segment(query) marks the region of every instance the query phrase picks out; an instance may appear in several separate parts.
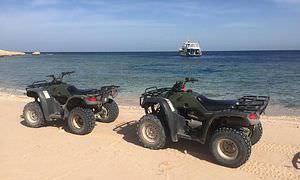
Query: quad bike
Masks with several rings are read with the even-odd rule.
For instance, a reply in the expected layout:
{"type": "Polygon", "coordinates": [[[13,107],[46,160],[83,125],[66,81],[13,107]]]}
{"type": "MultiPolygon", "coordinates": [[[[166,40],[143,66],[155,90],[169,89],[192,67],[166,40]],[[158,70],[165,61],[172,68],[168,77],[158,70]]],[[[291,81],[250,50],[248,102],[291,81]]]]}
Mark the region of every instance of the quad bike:
{"type": "Polygon", "coordinates": [[[61,119],[66,120],[71,133],[82,135],[90,133],[94,128],[96,120],[107,123],[112,122],[118,117],[119,111],[118,105],[116,103],[113,99],[117,94],[119,86],[104,86],[99,89],[78,89],[74,86],[63,82],[64,76],[74,73],[74,71],[70,72],[63,72],[59,75],[51,75],[47,76],[53,79],[50,81],[37,81],[27,87],[26,92],[27,96],[34,98],[34,101],[27,104],[24,108],[22,116],[29,127],[37,128],[42,126],[47,122],[61,119]]]}
{"type": "Polygon", "coordinates": [[[153,87],[147,88],[140,98],[140,105],[144,109],[146,114],[139,121],[137,128],[137,134],[143,146],[152,149],[157,149],[164,148],[167,140],[177,143],[180,138],[197,141],[203,144],[209,144],[209,148],[215,160],[221,165],[234,168],[240,166],[246,162],[250,156],[251,152],[251,146],[258,142],[262,135],[262,126],[260,122],[260,116],[265,110],[269,102],[269,96],[245,96],[235,100],[216,100],[210,99],[196,92],[186,89],[186,83],[198,81],[193,78],[185,78],[185,80],[177,81],[172,88],[161,88],[153,87]]]}

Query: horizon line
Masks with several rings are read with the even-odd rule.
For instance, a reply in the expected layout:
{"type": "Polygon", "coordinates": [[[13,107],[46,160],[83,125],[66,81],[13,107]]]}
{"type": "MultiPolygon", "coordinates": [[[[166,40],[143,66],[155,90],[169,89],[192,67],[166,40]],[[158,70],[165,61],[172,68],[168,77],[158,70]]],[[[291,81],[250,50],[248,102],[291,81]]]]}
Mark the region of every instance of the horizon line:
{"type": "MultiPolygon", "coordinates": [[[[155,50],[157,51],[151,50],[139,50],[135,51],[40,51],[38,52],[45,53],[141,53],[148,52],[146,53],[157,52],[177,52],[179,51],[169,50],[155,50]]],[[[265,49],[267,50],[202,50],[202,52],[239,52],[264,51],[300,51],[300,49],[283,49],[271,50],[265,49]]],[[[36,51],[24,51],[22,52],[29,53],[34,52],[36,51]]]]}

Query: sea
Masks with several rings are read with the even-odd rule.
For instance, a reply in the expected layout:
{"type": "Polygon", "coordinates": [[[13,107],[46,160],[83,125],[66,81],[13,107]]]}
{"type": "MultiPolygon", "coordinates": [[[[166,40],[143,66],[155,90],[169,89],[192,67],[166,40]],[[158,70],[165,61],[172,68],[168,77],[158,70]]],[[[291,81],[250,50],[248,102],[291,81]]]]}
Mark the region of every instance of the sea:
{"type": "Polygon", "coordinates": [[[272,97],[270,103],[273,107],[277,105],[288,108],[300,109],[300,51],[205,51],[201,57],[180,57],[177,52],[44,52],[39,56],[26,55],[24,56],[4,57],[0,58],[0,91],[4,91],[19,94],[25,93],[25,87],[35,81],[48,79],[45,75],[54,74],[58,74],[64,71],[75,71],[76,73],[64,78],[65,81],[83,89],[92,88],[99,88],[105,85],[120,85],[120,90],[117,100],[124,104],[133,104],[138,105],[139,95],[144,92],[145,88],[153,86],[162,87],[171,87],[176,81],[189,77],[197,78],[199,81],[188,85],[189,88],[206,96],[213,99],[235,99],[245,95],[264,95],[272,97]]]}

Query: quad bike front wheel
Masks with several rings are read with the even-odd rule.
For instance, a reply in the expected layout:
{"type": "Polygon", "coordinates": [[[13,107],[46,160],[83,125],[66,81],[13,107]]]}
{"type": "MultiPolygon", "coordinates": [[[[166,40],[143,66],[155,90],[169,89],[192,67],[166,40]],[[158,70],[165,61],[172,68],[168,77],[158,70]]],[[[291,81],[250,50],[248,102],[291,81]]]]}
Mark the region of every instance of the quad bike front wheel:
{"type": "Polygon", "coordinates": [[[77,108],[72,109],[68,117],[67,122],[68,122],[68,126],[71,132],[72,133],[80,135],[84,135],[89,133],[94,129],[95,125],[95,119],[93,111],[90,109],[83,108],[79,107],[75,107],[77,108]]]}
{"type": "Polygon", "coordinates": [[[250,130],[250,139],[253,146],[255,144],[261,139],[263,131],[262,125],[263,124],[259,123],[253,127],[254,128],[250,130]]]}
{"type": "Polygon", "coordinates": [[[232,128],[224,128],[226,127],[216,130],[215,132],[212,136],[210,142],[210,150],[213,156],[219,164],[223,165],[228,167],[235,168],[240,166],[246,162],[250,156],[251,152],[251,143],[250,138],[240,131],[232,128]]]}
{"type": "Polygon", "coordinates": [[[137,126],[137,134],[139,138],[139,140],[143,145],[144,147],[152,149],[160,149],[164,147],[166,143],[166,136],[164,128],[157,116],[156,116],[152,114],[146,114],[148,115],[144,115],[140,120],[137,126]]]}
{"type": "Polygon", "coordinates": [[[41,127],[44,123],[45,121],[43,113],[41,108],[38,102],[31,102],[27,104],[26,104],[23,110],[23,116],[27,125],[30,127],[36,128],[41,127]]]}
{"type": "Polygon", "coordinates": [[[114,100],[110,99],[109,101],[99,108],[99,112],[96,114],[96,118],[100,121],[103,122],[108,123],[112,122],[116,120],[119,114],[119,109],[117,104],[114,100]]]}

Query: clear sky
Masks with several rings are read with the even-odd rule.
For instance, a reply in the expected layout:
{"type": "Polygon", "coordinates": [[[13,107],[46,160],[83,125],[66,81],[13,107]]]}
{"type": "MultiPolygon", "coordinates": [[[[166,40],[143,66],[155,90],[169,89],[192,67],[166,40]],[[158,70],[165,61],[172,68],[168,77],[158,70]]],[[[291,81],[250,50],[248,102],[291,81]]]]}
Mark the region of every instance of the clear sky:
{"type": "Polygon", "coordinates": [[[35,50],[44,51],[144,51],[167,50],[177,50],[183,42],[188,39],[199,41],[204,50],[244,50],[287,49],[300,49],[300,0],[196,0],[185,1],[181,0],[95,0],[0,0],[0,49],[31,51],[35,50]]]}

